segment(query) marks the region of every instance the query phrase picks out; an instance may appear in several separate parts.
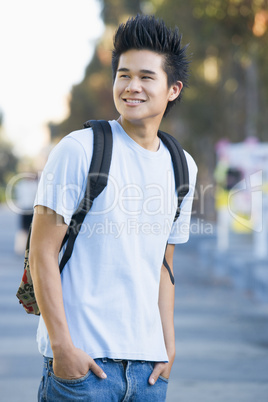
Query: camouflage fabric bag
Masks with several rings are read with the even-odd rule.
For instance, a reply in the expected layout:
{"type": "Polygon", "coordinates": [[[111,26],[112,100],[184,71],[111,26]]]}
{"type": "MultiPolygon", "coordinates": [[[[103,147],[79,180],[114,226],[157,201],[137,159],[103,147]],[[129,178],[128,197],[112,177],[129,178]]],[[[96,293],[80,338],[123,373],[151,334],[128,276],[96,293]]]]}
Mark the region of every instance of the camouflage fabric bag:
{"type": "Polygon", "coordinates": [[[25,251],[24,264],[24,271],[23,276],[16,295],[22,305],[27,313],[30,314],[40,315],[39,307],[38,307],[34,292],[32,279],[30,271],[29,262],[29,251],[31,231],[31,227],[30,226],[27,242],[25,251]]]}

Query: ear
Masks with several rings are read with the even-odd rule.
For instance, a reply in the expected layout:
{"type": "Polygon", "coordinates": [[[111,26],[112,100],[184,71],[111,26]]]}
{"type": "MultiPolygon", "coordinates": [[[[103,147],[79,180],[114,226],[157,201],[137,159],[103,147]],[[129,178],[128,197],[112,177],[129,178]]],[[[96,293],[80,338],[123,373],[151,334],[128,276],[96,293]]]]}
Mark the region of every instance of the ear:
{"type": "Polygon", "coordinates": [[[176,99],[179,95],[183,87],[183,83],[181,81],[177,81],[176,84],[173,84],[170,89],[170,94],[168,100],[168,101],[172,101],[176,99]]]}

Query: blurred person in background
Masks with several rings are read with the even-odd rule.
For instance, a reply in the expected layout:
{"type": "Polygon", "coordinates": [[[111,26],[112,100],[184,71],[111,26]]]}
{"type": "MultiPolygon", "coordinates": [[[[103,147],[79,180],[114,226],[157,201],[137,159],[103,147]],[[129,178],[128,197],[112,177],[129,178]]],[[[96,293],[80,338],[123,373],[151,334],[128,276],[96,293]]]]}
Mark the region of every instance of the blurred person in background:
{"type": "Polygon", "coordinates": [[[42,175],[36,197],[30,253],[30,264],[37,301],[41,312],[37,336],[38,346],[44,358],[44,369],[38,395],[39,401],[155,401],[165,401],[169,376],[175,356],[174,311],[174,286],[163,263],[164,255],[172,271],[175,244],[187,242],[189,236],[190,218],[197,168],[191,156],[186,152],[190,181],[190,191],[182,202],[180,218],[173,224],[177,203],[177,198],[172,161],[168,150],[157,135],[162,118],[180,97],[188,75],[188,62],[178,29],[168,29],[163,21],[151,16],[138,16],[119,26],[115,35],[112,59],[114,102],[120,118],[110,121],[113,138],[113,152],[107,187],[95,200],[76,241],[72,256],[60,276],[59,269],[59,251],[72,216],[84,195],[93,149],[92,129],[88,128],[71,133],[60,142],[51,153],[42,175]],[[170,186],[168,176],[172,181],[170,186]]]}
{"type": "Polygon", "coordinates": [[[24,254],[27,240],[28,232],[32,221],[33,215],[33,204],[35,197],[37,189],[38,182],[38,178],[36,174],[32,173],[25,173],[21,179],[17,183],[15,187],[16,208],[19,212],[19,216],[18,229],[16,233],[15,238],[14,250],[16,254],[20,255],[24,254]]]}

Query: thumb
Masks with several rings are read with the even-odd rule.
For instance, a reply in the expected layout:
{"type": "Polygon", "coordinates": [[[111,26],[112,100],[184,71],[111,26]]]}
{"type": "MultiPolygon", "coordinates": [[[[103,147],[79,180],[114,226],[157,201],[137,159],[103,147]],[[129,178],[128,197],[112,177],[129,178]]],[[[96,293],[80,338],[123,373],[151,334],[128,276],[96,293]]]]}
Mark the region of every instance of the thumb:
{"type": "Polygon", "coordinates": [[[107,377],[107,376],[103,370],[102,371],[101,366],[100,368],[92,358],[91,367],[90,365],[90,370],[97,376],[102,379],[106,379],[107,377]]]}
{"type": "Polygon", "coordinates": [[[149,383],[150,385],[154,385],[156,382],[159,376],[163,370],[163,364],[161,363],[156,363],[154,367],[153,371],[150,376],[149,379],[149,383]]]}

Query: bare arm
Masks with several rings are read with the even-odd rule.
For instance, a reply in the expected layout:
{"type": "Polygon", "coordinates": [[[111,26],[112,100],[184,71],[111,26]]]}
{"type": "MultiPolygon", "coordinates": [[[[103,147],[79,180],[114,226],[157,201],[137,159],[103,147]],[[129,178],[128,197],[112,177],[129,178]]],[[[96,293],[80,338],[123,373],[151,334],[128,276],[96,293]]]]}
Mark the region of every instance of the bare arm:
{"type": "Polygon", "coordinates": [[[61,244],[68,227],[64,222],[62,217],[50,209],[42,206],[36,206],[34,215],[31,239],[30,252],[30,266],[37,302],[48,331],[54,358],[53,365],[54,371],[56,376],[69,379],[78,378],[84,376],[90,368],[97,376],[103,378],[104,373],[91,357],[81,350],[74,347],[69,331],[64,308],[60,275],[59,271],[58,258],[61,244]]]}
{"type": "MultiPolygon", "coordinates": [[[[158,301],[162,324],[164,336],[165,343],[169,359],[169,363],[156,363],[154,369],[149,380],[150,384],[154,384],[156,382],[159,375],[169,378],[170,373],[175,357],[175,342],[174,319],[174,309],[175,291],[175,287],[172,283],[170,279],[169,273],[164,265],[162,265],[161,272],[160,284],[159,293],[159,301],[158,301]]],[[[165,256],[166,260],[170,267],[172,274],[173,272],[173,257],[175,246],[170,244],[167,247],[165,256]]]]}

